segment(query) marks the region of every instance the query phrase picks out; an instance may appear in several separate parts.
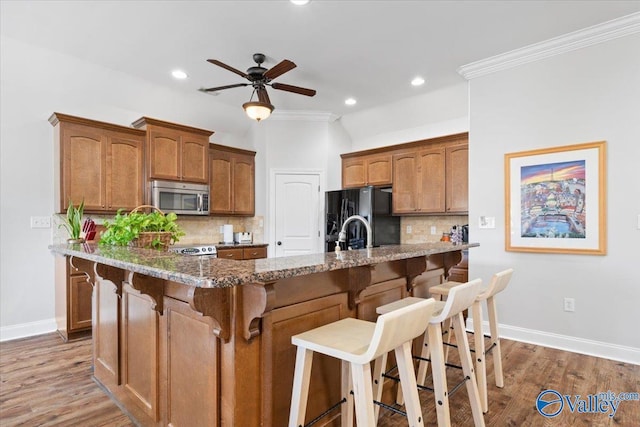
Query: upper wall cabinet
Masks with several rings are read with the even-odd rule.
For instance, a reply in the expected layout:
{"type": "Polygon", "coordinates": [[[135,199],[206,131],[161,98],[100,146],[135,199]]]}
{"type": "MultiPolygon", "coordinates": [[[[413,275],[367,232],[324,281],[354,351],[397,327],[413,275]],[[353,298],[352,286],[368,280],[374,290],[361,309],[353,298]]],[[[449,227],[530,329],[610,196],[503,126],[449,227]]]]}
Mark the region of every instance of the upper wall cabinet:
{"type": "Polygon", "coordinates": [[[160,179],[203,183],[207,183],[209,178],[209,164],[208,159],[209,137],[214,133],[210,131],[158,120],[146,117],[142,117],[132,124],[136,128],[146,130],[147,138],[147,162],[149,179],[160,179]]]}
{"type": "Polygon", "coordinates": [[[393,214],[439,214],[468,213],[468,145],[466,141],[458,140],[443,144],[437,144],[403,152],[394,155],[393,204],[393,214]]]}
{"type": "Polygon", "coordinates": [[[55,185],[55,210],[59,213],[65,213],[70,199],[76,205],[84,200],[86,213],[113,212],[121,208],[129,210],[143,204],[143,170],[145,132],[137,129],[100,122],[58,113],[54,113],[49,120],[54,127],[55,185]]]}
{"type": "Polygon", "coordinates": [[[255,152],[228,147],[215,144],[211,144],[209,152],[210,172],[210,214],[253,216],[255,212],[255,152]]]}
{"type": "Polygon", "coordinates": [[[468,171],[468,144],[459,144],[446,147],[446,213],[468,213],[468,184],[469,180],[468,171]]]}
{"type": "Polygon", "coordinates": [[[356,155],[346,154],[342,155],[342,188],[353,188],[366,186],[370,185],[375,186],[391,185],[392,181],[392,157],[391,153],[384,153],[380,154],[356,155]]]}

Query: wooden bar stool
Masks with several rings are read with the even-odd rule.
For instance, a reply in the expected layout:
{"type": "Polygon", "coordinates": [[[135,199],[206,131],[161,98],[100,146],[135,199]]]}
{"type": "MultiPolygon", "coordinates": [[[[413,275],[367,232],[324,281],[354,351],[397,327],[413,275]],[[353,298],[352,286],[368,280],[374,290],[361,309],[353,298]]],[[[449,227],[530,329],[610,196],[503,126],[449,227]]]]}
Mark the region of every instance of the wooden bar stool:
{"type": "MultiPolygon", "coordinates": [[[[508,269],[497,273],[493,276],[488,287],[479,294],[472,309],[472,315],[474,330],[474,347],[476,366],[476,374],[483,412],[488,412],[488,401],[486,371],[486,354],[493,352],[494,373],[496,386],[502,388],[504,384],[501,357],[500,340],[498,327],[497,310],[495,296],[506,288],[509,283],[513,273],[513,269],[508,269]],[[490,330],[490,346],[485,350],[484,334],[482,324],[482,301],[486,301],[488,312],[488,318],[490,330]]],[[[431,287],[429,291],[433,296],[441,299],[447,296],[454,287],[462,285],[458,282],[448,282],[443,284],[431,287]]]]}
{"type": "MultiPolygon", "coordinates": [[[[451,426],[445,366],[444,347],[442,336],[442,323],[451,318],[456,338],[463,372],[465,376],[465,382],[469,398],[475,426],[485,426],[477,384],[465,329],[462,312],[475,304],[476,299],[481,290],[482,283],[479,278],[470,282],[452,288],[446,301],[436,301],[434,312],[426,332],[416,379],[418,384],[424,386],[428,365],[427,361],[431,356],[434,393],[438,423],[439,427],[447,427],[451,426]]],[[[378,307],[377,312],[383,314],[395,309],[400,302],[378,307]]],[[[397,403],[403,403],[405,388],[401,387],[398,391],[397,403]]],[[[410,297],[402,300],[409,305],[422,299],[410,297]]]]}
{"type": "Polygon", "coordinates": [[[423,419],[418,394],[411,353],[412,340],[425,332],[436,302],[432,299],[426,299],[412,305],[379,316],[376,323],[352,318],[348,318],[293,336],[292,343],[297,346],[297,350],[289,422],[289,427],[299,427],[304,425],[313,353],[318,352],[342,360],[343,401],[347,402],[342,411],[342,426],[351,426],[353,421],[352,405],[355,400],[357,426],[373,426],[378,422],[374,417],[374,406],[370,362],[394,349],[403,388],[407,397],[406,409],[409,426],[423,426],[423,419]],[[351,385],[353,385],[353,400],[349,400],[351,385]]]}

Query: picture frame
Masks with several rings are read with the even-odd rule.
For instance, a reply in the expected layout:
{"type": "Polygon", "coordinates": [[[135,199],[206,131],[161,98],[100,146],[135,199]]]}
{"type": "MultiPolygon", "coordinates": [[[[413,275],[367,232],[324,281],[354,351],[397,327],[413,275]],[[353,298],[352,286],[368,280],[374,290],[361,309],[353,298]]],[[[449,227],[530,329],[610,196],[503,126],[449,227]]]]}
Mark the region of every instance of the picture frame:
{"type": "Polygon", "coordinates": [[[505,251],[547,253],[606,255],[606,141],[599,141],[505,154],[505,251]]]}

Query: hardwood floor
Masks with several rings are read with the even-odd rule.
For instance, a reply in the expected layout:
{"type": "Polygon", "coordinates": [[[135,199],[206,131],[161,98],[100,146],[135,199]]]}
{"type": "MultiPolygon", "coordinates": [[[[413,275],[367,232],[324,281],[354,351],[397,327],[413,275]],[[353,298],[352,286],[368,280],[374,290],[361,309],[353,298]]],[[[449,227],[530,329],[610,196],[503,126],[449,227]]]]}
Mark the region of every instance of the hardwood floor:
{"type": "MultiPolygon", "coordinates": [[[[87,339],[64,344],[56,333],[36,337],[0,343],[0,426],[134,426],[132,422],[107,396],[91,378],[91,341],[87,339]]],[[[535,407],[537,395],[543,390],[554,389],[564,395],[581,395],[583,399],[587,395],[602,392],[640,392],[640,366],[576,354],[508,340],[502,340],[505,386],[501,389],[496,388],[493,382],[492,358],[488,357],[489,411],[484,417],[487,426],[623,426],[634,427],[640,425],[640,400],[622,401],[614,418],[598,413],[571,413],[567,407],[555,418],[546,419],[538,413],[535,407]]],[[[471,426],[472,420],[466,391],[463,387],[450,397],[453,426],[471,426]]],[[[433,396],[427,392],[421,392],[421,400],[426,426],[436,426],[436,421],[433,396]]],[[[379,426],[391,427],[407,425],[405,418],[382,409],[379,426]]],[[[459,370],[449,369],[448,376],[450,387],[461,374],[459,370]]],[[[455,362],[455,351],[451,351],[451,361],[455,362]]]]}

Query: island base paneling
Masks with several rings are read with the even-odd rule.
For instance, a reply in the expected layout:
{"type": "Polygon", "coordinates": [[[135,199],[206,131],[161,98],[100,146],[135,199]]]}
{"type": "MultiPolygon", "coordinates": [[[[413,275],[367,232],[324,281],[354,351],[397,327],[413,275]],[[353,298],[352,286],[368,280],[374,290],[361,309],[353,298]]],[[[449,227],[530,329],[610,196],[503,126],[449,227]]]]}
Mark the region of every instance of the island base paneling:
{"type": "MultiPolygon", "coordinates": [[[[249,283],[235,287],[202,288],[93,263],[88,275],[94,285],[94,377],[122,407],[142,426],[280,426],[287,425],[296,354],[290,336],[348,317],[355,317],[376,321],[375,307],[412,295],[427,296],[428,287],[443,282],[449,268],[459,262],[461,254],[452,252],[297,276],[265,283],[249,283]]],[[[340,361],[320,355],[314,355],[307,423],[341,400],[340,361]]],[[[340,409],[334,409],[317,426],[340,426],[340,409]]],[[[390,380],[385,385],[385,400],[391,404],[396,385],[390,380]]]]}

